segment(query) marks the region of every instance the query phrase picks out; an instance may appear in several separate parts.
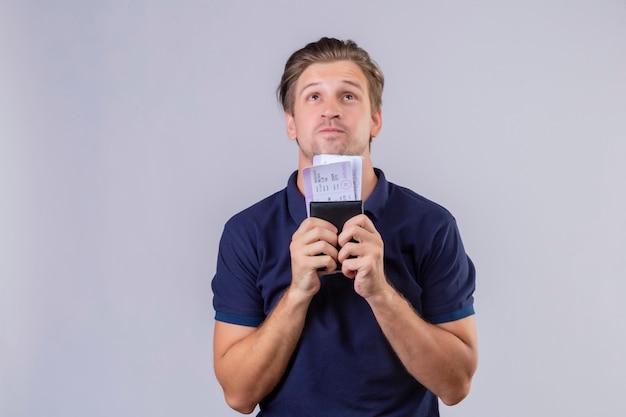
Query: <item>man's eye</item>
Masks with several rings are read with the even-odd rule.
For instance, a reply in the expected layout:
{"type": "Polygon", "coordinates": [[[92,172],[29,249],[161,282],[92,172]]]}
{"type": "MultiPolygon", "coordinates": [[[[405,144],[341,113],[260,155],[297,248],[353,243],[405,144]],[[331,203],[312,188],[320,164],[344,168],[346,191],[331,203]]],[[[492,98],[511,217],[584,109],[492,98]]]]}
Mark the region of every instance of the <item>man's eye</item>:
{"type": "Polygon", "coordinates": [[[317,94],[311,94],[309,97],[309,101],[314,101],[319,100],[319,95],[317,94]]]}
{"type": "Polygon", "coordinates": [[[344,95],[344,100],[354,100],[355,98],[356,97],[352,94],[348,94],[350,93],[344,95]]]}

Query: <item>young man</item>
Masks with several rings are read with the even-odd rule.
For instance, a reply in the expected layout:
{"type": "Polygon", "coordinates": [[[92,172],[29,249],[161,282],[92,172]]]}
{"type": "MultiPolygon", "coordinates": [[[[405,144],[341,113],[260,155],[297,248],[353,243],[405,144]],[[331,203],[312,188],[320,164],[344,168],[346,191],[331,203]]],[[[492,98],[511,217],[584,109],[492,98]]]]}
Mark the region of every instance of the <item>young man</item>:
{"type": "Polygon", "coordinates": [[[388,182],[382,171],[371,166],[370,141],[381,131],[383,75],[367,54],[353,42],[323,38],[294,53],[287,62],[279,90],[289,138],[299,144],[299,168],[290,177],[287,187],[228,220],[221,239],[216,274],[212,283],[216,316],[214,339],[214,368],[228,404],[240,412],[251,413],[259,403],[261,416],[438,416],[438,397],[446,404],[456,404],[468,394],[477,362],[477,344],[473,304],[475,269],[465,252],[454,218],[444,209],[409,190],[388,182]],[[362,197],[365,213],[347,220],[340,233],[329,221],[306,216],[302,171],[319,154],[359,155],[363,157],[362,197]],[[342,272],[334,272],[339,263],[342,272]]]}

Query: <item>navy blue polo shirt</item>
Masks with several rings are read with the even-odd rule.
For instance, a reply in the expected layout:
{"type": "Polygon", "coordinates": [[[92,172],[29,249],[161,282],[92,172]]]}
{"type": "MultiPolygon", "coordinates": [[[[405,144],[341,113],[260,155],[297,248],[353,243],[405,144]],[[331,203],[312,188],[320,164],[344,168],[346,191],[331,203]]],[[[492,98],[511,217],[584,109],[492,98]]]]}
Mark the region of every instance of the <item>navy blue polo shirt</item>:
{"type": "MultiPolygon", "coordinates": [[[[438,403],[436,396],[426,389],[407,372],[385,338],[367,302],[354,291],[353,280],[337,273],[322,277],[320,290],[311,301],[302,336],[281,383],[260,404],[260,416],[422,416],[438,416],[438,403]]],[[[378,182],[372,194],[364,203],[364,209],[383,239],[385,272],[389,281],[411,304],[424,319],[435,324],[457,320],[473,314],[473,294],[475,287],[475,272],[473,264],[465,252],[455,220],[446,209],[405,188],[387,181],[382,171],[376,169],[378,182]]],[[[234,216],[226,223],[220,243],[216,273],[212,282],[216,320],[239,325],[259,326],[269,314],[291,282],[291,271],[289,245],[293,234],[306,216],[305,200],[296,185],[297,171],[289,179],[287,187],[234,216]]]]}

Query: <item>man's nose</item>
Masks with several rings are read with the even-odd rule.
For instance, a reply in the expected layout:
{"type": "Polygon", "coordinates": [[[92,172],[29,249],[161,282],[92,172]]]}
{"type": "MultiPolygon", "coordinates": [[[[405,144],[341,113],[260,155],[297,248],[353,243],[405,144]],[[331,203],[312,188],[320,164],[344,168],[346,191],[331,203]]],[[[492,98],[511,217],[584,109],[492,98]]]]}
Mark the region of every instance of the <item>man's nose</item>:
{"type": "Polygon", "coordinates": [[[336,100],[332,99],[328,100],[324,109],[323,116],[324,117],[329,119],[334,118],[340,117],[341,113],[340,108],[336,100]]]}

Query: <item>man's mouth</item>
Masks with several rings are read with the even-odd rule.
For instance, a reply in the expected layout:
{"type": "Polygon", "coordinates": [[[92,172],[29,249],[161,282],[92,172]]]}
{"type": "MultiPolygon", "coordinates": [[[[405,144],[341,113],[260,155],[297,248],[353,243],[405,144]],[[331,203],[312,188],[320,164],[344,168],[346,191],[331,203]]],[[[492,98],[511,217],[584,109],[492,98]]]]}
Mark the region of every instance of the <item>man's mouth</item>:
{"type": "Polygon", "coordinates": [[[340,127],[331,126],[328,126],[324,127],[318,128],[318,132],[323,133],[345,133],[345,129],[344,129],[340,127]]]}

